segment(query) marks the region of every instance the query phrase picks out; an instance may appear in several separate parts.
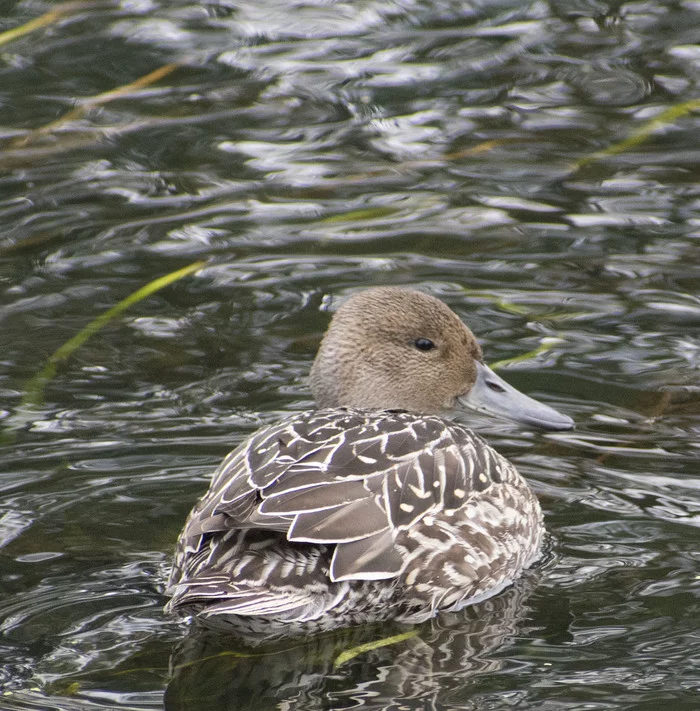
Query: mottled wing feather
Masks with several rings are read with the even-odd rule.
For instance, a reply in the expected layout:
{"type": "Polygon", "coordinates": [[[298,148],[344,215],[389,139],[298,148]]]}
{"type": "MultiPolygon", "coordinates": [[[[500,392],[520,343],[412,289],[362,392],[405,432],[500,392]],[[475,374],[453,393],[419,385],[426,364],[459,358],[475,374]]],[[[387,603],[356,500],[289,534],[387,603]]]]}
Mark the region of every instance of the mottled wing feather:
{"type": "Polygon", "coordinates": [[[332,410],[301,414],[258,432],[225,459],[215,476],[209,491],[192,513],[180,541],[181,552],[176,558],[173,584],[183,575],[183,568],[199,588],[199,595],[217,587],[208,576],[212,568],[222,570],[221,553],[213,544],[207,558],[194,565],[185,559],[200,549],[205,538],[248,529],[270,530],[270,536],[284,534],[289,541],[301,544],[329,544],[333,555],[327,575],[333,580],[376,580],[400,575],[404,561],[394,545],[396,538],[426,516],[447,508],[458,508],[471,491],[480,488],[479,475],[493,468],[492,455],[478,437],[457,425],[446,426],[440,418],[415,416],[407,413],[365,413],[361,411],[332,410]]]}
{"type": "Polygon", "coordinates": [[[270,487],[262,492],[263,500],[259,508],[262,513],[269,514],[294,514],[304,512],[320,511],[345,505],[357,500],[366,498],[370,493],[363,479],[357,480],[324,483],[298,488],[275,486],[270,487]]]}
{"type": "Polygon", "coordinates": [[[393,533],[390,529],[384,529],[371,536],[347,543],[342,543],[336,546],[331,563],[330,576],[332,580],[337,581],[359,579],[372,580],[388,579],[396,576],[401,572],[404,562],[400,554],[394,545],[395,541],[393,533]]]}
{"type": "Polygon", "coordinates": [[[415,457],[400,464],[388,472],[384,482],[384,499],[388,507],[390,522],[393,528],[404,530],[414,524],[434,508],[440,505],[441,497],[444,486],[445,473],[443,464],[444,460],[440,447],[441,441],[435,441],[433,450],[424,450],[415,457]]]}
{"type": "Polygon", "coordinates": [[[224,613],[228,615],[264,616],[298,619],[302,617],[314,605],[310,600],[309,591],[302,587],[295,589],[289,586],[282,591],[273,587],[267,589],[245,583],[241,584],[231,584],[229,576],[213,574],[201,574],[188,581],[187,586],[178,596],[178,605],[192,604],[203,608],[199,613],[207,617],[224,613]]]}
{"type": "Polygon", "coordinates": [[[375,499],[362,498],[353,501],[344,506],[326,510],[297,514],[287,536],[290,541],[295,541],[317,543],[336,543],[352,541],[367,537],[389,528],[386,512],[375,499]]]}

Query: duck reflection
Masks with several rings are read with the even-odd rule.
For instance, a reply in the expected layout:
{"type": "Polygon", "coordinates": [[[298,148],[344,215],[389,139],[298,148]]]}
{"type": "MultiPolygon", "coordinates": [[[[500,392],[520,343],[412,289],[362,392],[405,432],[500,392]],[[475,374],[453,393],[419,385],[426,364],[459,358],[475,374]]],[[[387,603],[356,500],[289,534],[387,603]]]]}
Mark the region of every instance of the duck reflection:
{"type": "Polygon", "coordinates": [[[501,670],[505,652],[532,614],[527,601],[539,578],[540,569],[529,572],[512,587],[500,595],[456,613],[444,614],[416,627],[387,624],[350,628],[308,638],[289,639],[262,643],[223,635],[219,632],[193,627],[171,656],[171,678],[165,694],[166,711],[273,710],[299,709],[306,711],[361,708],[370,711],[442,709],[454,703],[463,704],[469,696],[468,685],[472,677],[501,670]]]}

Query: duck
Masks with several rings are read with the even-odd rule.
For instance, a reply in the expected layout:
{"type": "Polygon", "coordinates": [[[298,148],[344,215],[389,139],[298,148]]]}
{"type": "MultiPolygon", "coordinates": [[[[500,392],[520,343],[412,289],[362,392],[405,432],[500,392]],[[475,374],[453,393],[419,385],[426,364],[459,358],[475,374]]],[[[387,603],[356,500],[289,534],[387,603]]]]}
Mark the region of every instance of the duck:
{"type": "Polygon", "coordinates": [[[167,590],[166,612],[193,620],[200,626],[244,635],[285,636],[388,621],[417,625],[443,612],[454,612],[500,593],[541,558],[545,529],[542,510],[530,486],[511,463],[472,430],[452,418],[455,412],[474,411],[554,432],[573,429],[573,419],[515,389],[487,366],[475,335],[444,302],[427,293],[406,287],[384,286],[355,291],[335,312],[311,368],[309,380],[316,406],[258,430],[222,461],[207,492],[191,511],[178,540],[167,590]]]}

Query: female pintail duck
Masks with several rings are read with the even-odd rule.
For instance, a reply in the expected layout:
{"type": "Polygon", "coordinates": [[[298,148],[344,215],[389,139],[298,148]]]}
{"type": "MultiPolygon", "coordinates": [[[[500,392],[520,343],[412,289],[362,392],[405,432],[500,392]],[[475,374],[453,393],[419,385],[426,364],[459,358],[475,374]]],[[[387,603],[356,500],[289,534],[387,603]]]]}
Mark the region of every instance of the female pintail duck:
{"type": "Polygon", "coordinates": [[[168,610],[193,617],[203,625],[246,633],[283,634],[392,619],[412,623],[483,600],[501,591],[538,559],[544,531],[541,509],[530,487],[511,464],[466,427],[439,416],[460,406],[554,431],[572,429],[573,420],[515,390],[486,366],[474,335],[444,303],[429,295],[404,288],[382,287],[359,292],[337,309],[311,369],[310,382],[319,409],[294,415],[259,431],[226,457],[214,476],[209,491],[193,509],[180,536],[170,579],[168,610]]]}

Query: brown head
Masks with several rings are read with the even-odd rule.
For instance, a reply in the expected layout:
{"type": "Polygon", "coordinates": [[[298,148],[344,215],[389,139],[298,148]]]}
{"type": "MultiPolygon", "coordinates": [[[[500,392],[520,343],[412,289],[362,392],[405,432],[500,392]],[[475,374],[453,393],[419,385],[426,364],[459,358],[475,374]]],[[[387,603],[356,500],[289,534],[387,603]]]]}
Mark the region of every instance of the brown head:
{"type": "Polygon", "coordinates": [[[402,409],[426,413],[440,413],[455,407],[457,397],[469,392],[476,378],[475,361],[483,361],[482,352],[473,334],[445,304],[430,295],[413,290],[393,287],[379,287],[365,290],[354,295],[338,309],[325,335],[311,371],[311,385],[318,407],[341,406],[386,409],[402,409]]]}
{"type": "Polygon", "coordinates": [[[473,334],[452,310],[435,297],[411,289],[392,287],[377,287],[358,292],[345,302],[336,312],[324,337],[310,373],[311,386],[318,407],[350,407],[366,409],[399,409],[422,413],[443,413],[459,405],[553,430],[573,428],[573,421],[549,407],[527,397],[505,382],[484,364],[481,349],[473,334]]]}

